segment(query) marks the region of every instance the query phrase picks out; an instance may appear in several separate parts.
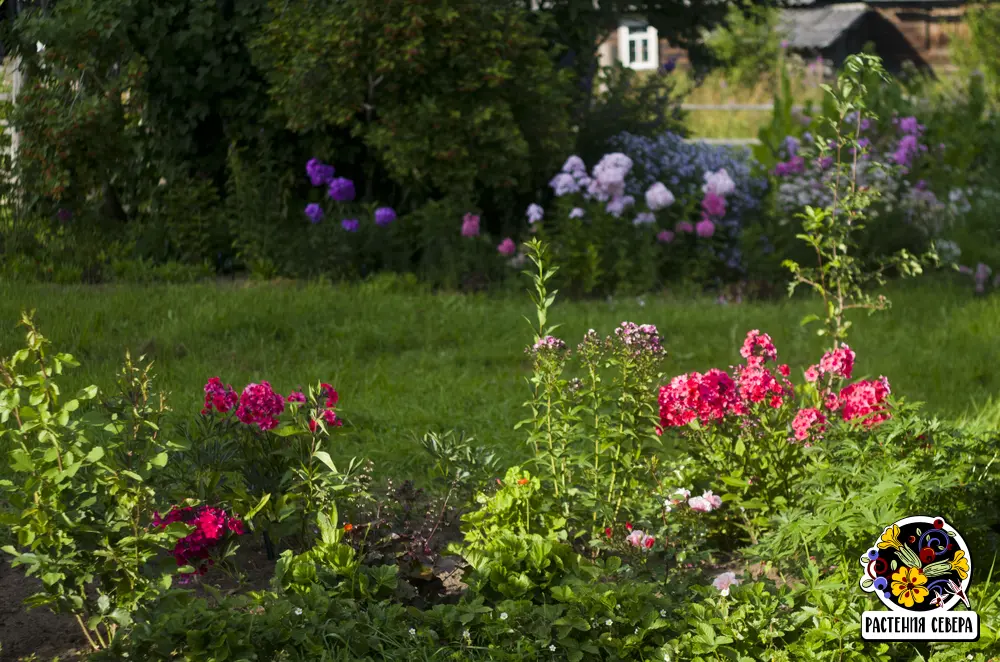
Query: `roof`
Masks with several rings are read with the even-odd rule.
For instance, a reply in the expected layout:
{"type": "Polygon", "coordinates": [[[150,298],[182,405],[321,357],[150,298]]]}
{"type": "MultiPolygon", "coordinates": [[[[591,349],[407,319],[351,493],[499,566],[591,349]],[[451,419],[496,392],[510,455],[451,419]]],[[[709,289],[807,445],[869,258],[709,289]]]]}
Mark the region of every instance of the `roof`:
{"type": "Polygon", "coordinates": [[[866,3],[851,3],[847,4],[835,4],[817,7],[788,8],[781,13],[781,30],[788,34],[789,47],[803,49],[824,49],[833,43],[871,10],[866,3]]]}
{"type": "MultiPolygon", "coordinates": [[[[887,5],[910,6],[953,6],[966,4],[968,0],[866,0],[866,4],[881,6],[887,5]]],[[[791,8],[808,7],[819,7],[840,4],[844,4],[844,0],[784,0],[783,6],[791,8]]],[[[854,4],[854,0],[848,0],[849,3],[854,4]]]]}

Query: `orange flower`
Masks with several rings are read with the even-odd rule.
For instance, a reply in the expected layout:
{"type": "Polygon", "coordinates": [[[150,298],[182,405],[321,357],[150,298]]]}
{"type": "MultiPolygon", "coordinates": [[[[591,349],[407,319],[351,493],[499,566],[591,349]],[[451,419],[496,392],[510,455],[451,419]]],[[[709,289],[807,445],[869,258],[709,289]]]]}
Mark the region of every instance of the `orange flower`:
{"type": "Polygon", "coordinates": [[[528,483],[530,479],[524,478],[517,480],[518,485],[524,485],[528,483]]]}
{"type": "Polygon", "coordinates": [[[348,523],[344,525],[344,532],[348,532],[352,531],[354,527],[351,523],[348,523]]]}

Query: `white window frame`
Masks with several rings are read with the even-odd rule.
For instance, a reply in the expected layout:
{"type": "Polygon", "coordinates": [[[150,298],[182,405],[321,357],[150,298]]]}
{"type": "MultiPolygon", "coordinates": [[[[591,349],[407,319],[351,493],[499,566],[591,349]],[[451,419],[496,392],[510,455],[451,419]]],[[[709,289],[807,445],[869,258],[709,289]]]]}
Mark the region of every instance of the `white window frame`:
{"type": "Polygon", "coordinates": [[[627,21],[618,27],[618,51],[619,61],[625,66],[635,70],[653,70],[659,67],[659,40],[657,30],[643,21],[627,21]],[[630,57],[630,43],[635,43],[637,60],[633,62],[630,57]],[[647,61],[642,61],[642,46],[645,42],[648,52],[648,57],[647,61]]]}

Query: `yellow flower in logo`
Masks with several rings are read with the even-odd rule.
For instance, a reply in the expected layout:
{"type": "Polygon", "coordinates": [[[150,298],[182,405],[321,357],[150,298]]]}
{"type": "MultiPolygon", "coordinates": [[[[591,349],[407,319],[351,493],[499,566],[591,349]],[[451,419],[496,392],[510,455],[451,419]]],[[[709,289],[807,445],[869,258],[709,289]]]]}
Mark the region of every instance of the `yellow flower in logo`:
{"type": "Polygon", "coordinates": [[[922,603],[924,599],[930,593],[925,586],[927,578],[919,568],[904,566],[892,575],[892,594],[897,597],[900,604],[907,608],[912,608],[915,603],[922,603]]]}
{"type": "Polygon", "coordinates": [[[890,547],[898,549],[902,546],[898,538],[900,531],[900,527],[894,524],[885,530],[880,538],[877,546],[881,549],[886,549],[890,547]]]}
{"type": "Polygon", "coordinates": [[[965,580],[969,572],[969,564],[964,551],[960,550],[955,553],[954,558],[949,562],[952,569],[957,571],[961,579],[965,580]]]}

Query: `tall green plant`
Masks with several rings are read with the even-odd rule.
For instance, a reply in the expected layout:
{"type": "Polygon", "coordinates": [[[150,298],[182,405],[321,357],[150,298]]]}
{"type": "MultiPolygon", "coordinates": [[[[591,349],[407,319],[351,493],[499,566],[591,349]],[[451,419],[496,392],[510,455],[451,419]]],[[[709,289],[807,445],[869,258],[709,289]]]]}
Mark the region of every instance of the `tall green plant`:
{"type": "Polygon", "coordinates": [[[27,345],[0,364],[0,436],[9,446],[9,457],[15,480],[0,480],[0,492],[11,506],[1,521],[15,534],[17,543],[2,548],[28,575],[41,579],[43,589],[26,600],[29,607],[43,606],[73,615],[94,650],[106,647],[119,626],[129,626],[134,610],[171,585],[171,573],[148,564],[161,552],[189,532],[188,526],[178,523],[162,528],[150,527],[156,496],[149,480],[167,464],[169,451],[177,446],[164,438],[158,423],[167,405],[152,392],[150,366],[137,366],[128,356],[119,377],[119,393],[106,401],[104,416],[86,405],[98,397],[98,387],[91,386],[65,400],[57,381],[64,369],[79,365],[71,355],[50,353],[30,314],[23,314],[21,324],[27,328],[27,345]]]}
{"type": "Polygon", "coordinates": [[[813,314],[803,319],[803,325],[822,319],[824,325],[816,333],[830,338],[835,348],[844,341],[852,323],[846,317],[850,310],[864,310],[870,313],[887,309],[891,302],[883,295],[872,296],[871,287],[884,285],[886,272],[891,269],[904,276],[919,275],[927,262],[937,260],[933,252],[921,257],[914,256],[904,249],[893,255],[880,257],[873,266],[862,262],[854,255],[860,233],[866,229],[868,219],[866,211],[876,197],[876,191],[858,186],[858,166],[865,148],[860,138],[864,118],[876,119],[867,102],[869,84],[888,82],[889,78],[878,57],[863,54],[849,56],[835,86],[822,86],[833,102],[836,112],[824,117],[835,135],[832,144],[819,144],[817,158],[833,158],[834,176],[830,178],[831,204],[822,210],[807,206],[802,217],[804,233],[796,235],[815,251],[816,267],[804,267],[791,259],[782,263],[792,273],[789,294],[804,284],[823,299],[823,317],[813,314]]]}

